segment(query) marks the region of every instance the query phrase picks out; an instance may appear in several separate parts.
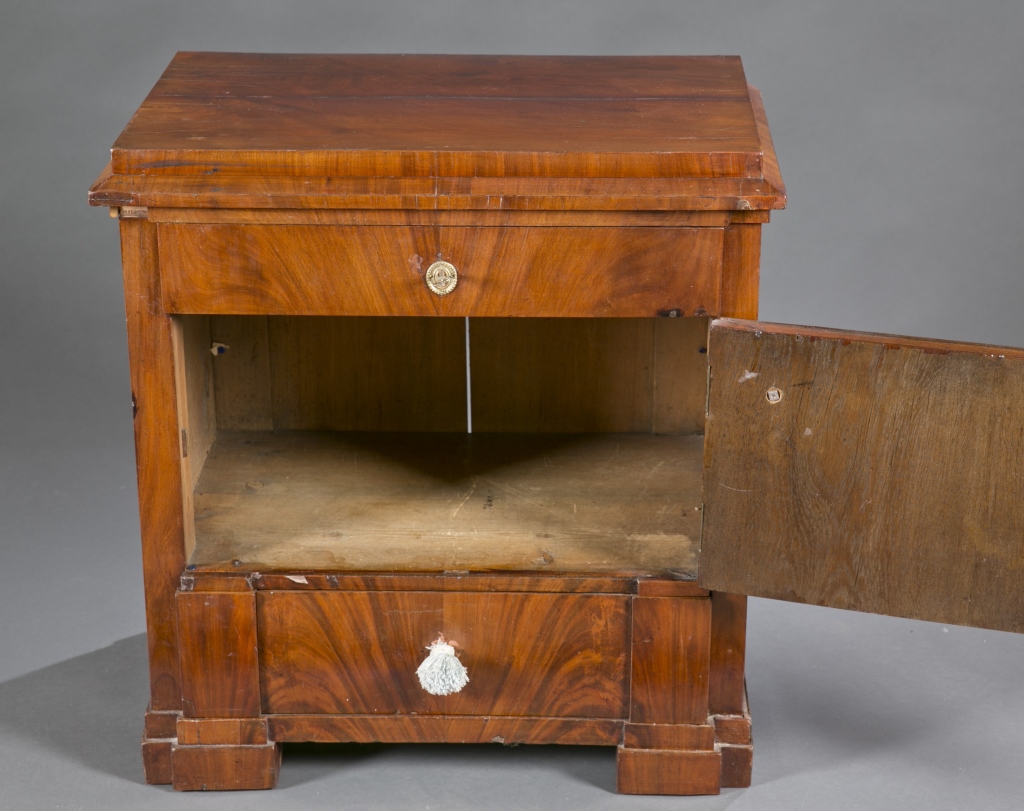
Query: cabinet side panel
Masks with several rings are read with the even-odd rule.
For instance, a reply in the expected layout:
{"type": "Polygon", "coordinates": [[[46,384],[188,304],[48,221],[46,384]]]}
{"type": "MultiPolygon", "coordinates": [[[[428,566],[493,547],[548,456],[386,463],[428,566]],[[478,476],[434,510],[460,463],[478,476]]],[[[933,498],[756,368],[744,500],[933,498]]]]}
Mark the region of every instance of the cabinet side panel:
{"type": "Polygon", "coordinates": [[[172,316],[172,339],[175,362],[175,380],[182,478],[182,495],[184,539],[186,560],[192,555],[195,545],[193,489],[200,476],[205,461],[216,434],[216,426],[212,362],[210,351],[210,319],[206,316],[172,316]]]}
{"type": "Polygon", "coordinates": [[[652,432],[658,434],[703,434],[706,404],[707,380],[707,342],[708,318],[660,318],[653,321],[654,336],[652,432]]]}
{"type": "Polygon", "coordinates": [[[734,224],[725,229],[721,300],[721,311],[723,316],[732,318],[755,319],[758,314],[760,249],[761,237],[761,224],[734,224]]]}
{"type": "Polygon", "coordinates": [[[711,714],[739,715],[745,711],[745,688],[744,679],[746,622],[747,616],[747,596],[715,592],[711,596],[712,627],[710,671],[709,710],[711,714]]]}
{"type": "Polygon", "coordinates": [[[707,598],[634,597],[632,601],[632,665],[630,721],[635,724],[706,724],[708,716],[708,700],[711,623],[711,601],[707,598]]]}
{"type": "Polygon", "coordinates": [[[178,592],[177,597],[178,626],[181,638],[182,703],[186,716],[202,718],[230,718],[259,716],[260,710],[259,671],[258,673],[255,593],[251,592],[178,592]]]}
{"type": "Polygon", "coordinates": [[[142,219],[123,219],[120,224],[137,465],[151,688],[152,710],[177,710],[181,707],[174,595],[185,561],[181,492],[182,488],[171,319],[161,310],[155,228],[142,219]]]}
{"type": "Polygon", "coordinates": [[[247,430],[264,431],[273,429],[272,416],[270,363],[267,316],[212,316],[211,321],[211,341],[225,345],[224,353],[212,356],[215,388],[217,427],[221,430],[247,430]]]}
{"type": "Polygon", "coordinates": [[[459,432],[466,431],[465,356],[465,328],[463,319],[437,318],[334,317],[320,318],[273,317],[268,320],[274,430],[393,431],[426,431],[459,432]]]}
{"type": "Polygon", "coordinates": [[[1024,409],[1024,351],[770,324],[724,321],[712,324],[710,406],[705,444],[705,511],[698,580],[708,588],[870,612],[1011,631],[1024,631],[1024,515],[1024,409]]]}
{"type": "Polygon", "coordinates": [[[203,463],[216,436],[216,411],[214,395],[213,356],[210,351],[211,343],[210,317],[205,316],[191,316],[174,319],[180,324],[180,341],[176,346],[178,369],[177,380],[184,381],[185,387],[183,402],[185,411],[183,416],[179,405],[179,424],[187,430],[188,453],[190,478],[189,485],[194,486],[202,470],[203,463]]]}

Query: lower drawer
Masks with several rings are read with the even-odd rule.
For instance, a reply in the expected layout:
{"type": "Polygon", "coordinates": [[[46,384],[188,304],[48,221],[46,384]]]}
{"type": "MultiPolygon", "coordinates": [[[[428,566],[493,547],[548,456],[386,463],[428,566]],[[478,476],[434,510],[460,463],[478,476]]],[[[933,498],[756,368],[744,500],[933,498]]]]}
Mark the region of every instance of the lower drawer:
{"type": "Polygon", "coordinates": [[[347,714],[394,713],[626,718],[628,710],[629,642],[629,598],[622,595],[507,594],[426,592],[362,592],[265,591],[257,594],[259,664],[263,712],[277,714],[347,714]],[[414,671],[427,654],[426,647],[440,634],[458,643],[459,657],[468,670],[469,682],[458,694],[434,697],[423,690],[414,671]]]}

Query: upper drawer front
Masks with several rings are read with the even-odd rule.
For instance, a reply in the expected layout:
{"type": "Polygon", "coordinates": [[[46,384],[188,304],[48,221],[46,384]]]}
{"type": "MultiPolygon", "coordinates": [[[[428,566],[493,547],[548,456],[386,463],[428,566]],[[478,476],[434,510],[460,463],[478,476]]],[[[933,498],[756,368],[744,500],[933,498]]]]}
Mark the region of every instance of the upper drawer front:
{"type": "Polygon", "coordinates": [[[628,596],[616,595],[504,594],[421,592],[356,592],[260,591],[257,604],[261,689],[265,713],[403,713],[625,718],[628,699],[629,625],[628,596]],[[459,657],[468,670],[469,682],[460,692],[446,696],[431,696],[420,685],[415,671],[427,654],[426,648],[440,633],[459,644],[459,657]]]}
{"type": "Polygon", "coordinates": [[[655,227],[451,227],[162,224],[158,226],[161,285],[165,311],[175,313],[316,315],[442,316],[648,317],[675,311],[679,315],[719,315],[724,229],[655,227]],[[455,290],[441,297],[427,288],[423,275],[437,258],[453,264],[459,273],[455,290]]]}

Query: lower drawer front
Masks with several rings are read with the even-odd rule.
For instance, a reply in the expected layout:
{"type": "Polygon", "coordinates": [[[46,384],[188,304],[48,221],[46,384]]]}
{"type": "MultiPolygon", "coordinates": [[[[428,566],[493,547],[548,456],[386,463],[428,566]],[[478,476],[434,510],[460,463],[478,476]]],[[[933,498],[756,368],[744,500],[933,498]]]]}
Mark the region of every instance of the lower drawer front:
{"type": "Polygon", "coordinates": [[[627,715],[629,659],[628,597],[615,595],[487,594],[478,593],[266,591],[258,593],[257,616],[263,712],[276,714],[309,713],[399,713],[621,718],[627,715]],[[434,697],[423,690],[414,671],[427,655],[426,647],[441,634],[458,643],[459,657],[468,670],[469,682],[458,694],[434,697]]]}
{"type": "Polygon", "coordinates": [[[158,233],[161,288],[165,310],[170,313],[401,316],[651,317],[660,314],[719,315],[724,236],[723,228],[637,227],[454,227],[160,224],[158,233]],[[437,295],[428,288],[424,276],[435,259],[443,259],[457,268],[457,283],[446,295],[437,295]]]}

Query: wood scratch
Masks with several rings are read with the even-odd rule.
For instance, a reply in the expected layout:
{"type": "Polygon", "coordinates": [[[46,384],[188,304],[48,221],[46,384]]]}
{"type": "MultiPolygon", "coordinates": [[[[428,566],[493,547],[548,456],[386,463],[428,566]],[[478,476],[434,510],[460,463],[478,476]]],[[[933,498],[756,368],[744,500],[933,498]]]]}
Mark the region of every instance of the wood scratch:
{"type": "Polygon", "coordinates": [[[461,509],[472,496],[478,484],[479,480],[474,478],[472,485],[467,493],[457,506],[456,506],[452,512],[451,517],[455,518],[461,509]]]}
{"type": "Polygon", "coordinates": [[[749,493],[754,491],[750,489],[744,489],[731,487],[722,483],[719,483],[719,486],[732,491],[749,493]]]}

